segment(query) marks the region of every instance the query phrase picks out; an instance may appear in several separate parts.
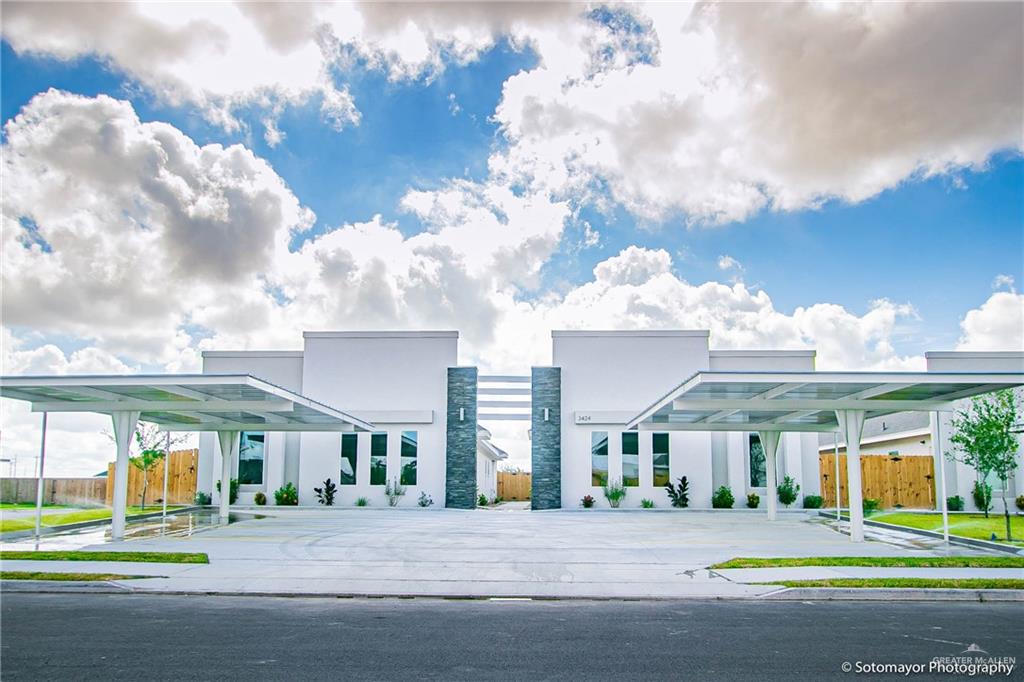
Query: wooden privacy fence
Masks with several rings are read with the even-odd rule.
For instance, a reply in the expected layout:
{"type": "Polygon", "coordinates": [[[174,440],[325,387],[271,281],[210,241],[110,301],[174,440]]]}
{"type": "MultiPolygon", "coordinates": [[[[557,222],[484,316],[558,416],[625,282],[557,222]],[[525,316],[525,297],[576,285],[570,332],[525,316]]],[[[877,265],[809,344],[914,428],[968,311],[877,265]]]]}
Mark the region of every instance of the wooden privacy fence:
{"type": "MultiPolygon", "coordinates": [[[[86,507],[101,506],[106,502],[107,479],[99,477],[97,478],[64,478],[44,479],[43,494],[43,504],[55,504],[86,507]]],[[[9,503],[36,503],[37,478],[5,478],[0,481],[0,502],[9,503]]]]}
{"type": "MultiPolygon", "coordinates": [[[[862,492],[864,498],[880,499],[882,508],[900,507],[923,509],[935,509],[934,478],[934,463],[931,455],[909,456],[896,458],[886,455],[861,455],[862,492]]],[[[835,453],[819,454],[821,489],[825,507],[835,506],[835,453]]],[[[847,458],[844,453],[840,458],[840,493],[842,506],[848,506],[847,479],[847,458]]]]}
{"type": "MultiPolygon", "coordinates": [[[[172,451],[168,463],[168,504],[192,503],[196,492],[198,461],[198,449],[172,451]]],[[[164,468],[162,460],[148,471],[148,489],[146,493],[146,504],[152,504],[162,499],[164,468]]],[[[135,466],[129,465],[128,488],[127,500],[129,505],[138,505],[141,501],[143,486],[143,472],[135,466]]],[[[108,468],[108,477],[109,483],[106,490],[106,505],[112,506],[114,485],[114,463],[109,463],[108,468]]]]}
{"type": "Polygon", "coordinates": [[[532,477],[529,472],[499,471],[497,474],[497,495],[504,500],[517,501],[529,500],[531,496],[531,483],[532,477]]]}

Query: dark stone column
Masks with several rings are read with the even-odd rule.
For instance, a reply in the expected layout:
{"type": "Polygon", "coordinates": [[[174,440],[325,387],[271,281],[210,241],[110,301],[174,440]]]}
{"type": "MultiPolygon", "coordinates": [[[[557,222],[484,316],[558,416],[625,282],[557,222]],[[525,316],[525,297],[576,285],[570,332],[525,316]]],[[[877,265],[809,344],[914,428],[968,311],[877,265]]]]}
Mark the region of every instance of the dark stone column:
{"type": "Polygon", "coordinates": [[[532,371],[531,412],[532,487],[531,494],[531,509],[556,509],[561,507],[561,427],[560,367],[533,367],[532,371]]]}
{"type": "Polygon", "coordinates": [[[447,421],[446,432],[446,485],[445,506],[451,508],[473,509],[476,505],[477,380],[477,367],[448,367],[447,421]]]}

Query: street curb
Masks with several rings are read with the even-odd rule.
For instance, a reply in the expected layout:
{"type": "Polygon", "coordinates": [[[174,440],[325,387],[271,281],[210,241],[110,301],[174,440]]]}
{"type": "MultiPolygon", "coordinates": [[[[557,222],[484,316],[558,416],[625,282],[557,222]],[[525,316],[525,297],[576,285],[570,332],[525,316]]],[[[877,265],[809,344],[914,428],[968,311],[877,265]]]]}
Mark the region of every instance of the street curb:
{"type": "Polygon", "coordinates": [[[924,588],[822,588],[801,587],[787,588],[763,595],[758,599],[767,600],[782,600],[875,601],[968,601],[991,602],[1024,602],[1024,590],[924,588]]]}
{"type": "Polygon", "coordinates": [[[109,581],[67,582],[4,580],[0,582],[0,591],[7,593],[65,593],[121,594],[159,596],[200,596],[345,599],[428,599],[454,601],[483,601],[496,600],[519,601],[649,601],[653,602],[684,601],[916,601],[1024,602],[1024,590],[998,590],[911,588],[784,588],[761,595],[723,596],[619,596],[615,597],[586,595],[576,596],[532,596],[497,594],[491,595],[447,595],[408,593],[394,594],[277,592],[272,591],[250,592],[207,590],[151,590],[109,581]]]}

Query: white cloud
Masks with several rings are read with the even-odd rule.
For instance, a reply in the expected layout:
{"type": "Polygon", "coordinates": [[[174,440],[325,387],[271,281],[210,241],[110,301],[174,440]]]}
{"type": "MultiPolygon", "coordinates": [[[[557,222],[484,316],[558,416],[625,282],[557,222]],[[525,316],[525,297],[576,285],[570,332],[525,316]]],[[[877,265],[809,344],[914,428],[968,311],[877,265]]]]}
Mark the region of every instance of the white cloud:
{"type": "Polygon", "coordinates": [[[993,290],[1005,289],[1012,293],[1015,293],[1015,280],[1012,275],[1000,274],[994,278],[991,286],[993,290]]]}
{"type": "Polygon", "coordinates": [[[717,263],[719,269],[724,271],[731,270],[737,270],[742,271],[743,267],[741,263],[730,255],[721,255],[718,260],[717,263]]]}
{"type": "Polygon", "coordinates": [[[980,308],[969,311],[961,322],[962,334],[957,346],[957,350],[976,351],[1024,351],[1024,294],[1018,294],[1012,290],[993,293],[980,308]]]}
{"type": "Polygon", "coordinates": [[[587,198],[601,185],[638,217],[660,220],[678,211],[695,221],[721,222],[744,219],[764,207],[787,211],[816,206],[830,197],[857,203],[908,179],[982,167],[997,149],[1022,149],[1022,5],[1015,3],[842,4],[830,11],[815,3],[708,4],[691,7],[665,3],[620,9],[637,14],[636,20],[533,36],[543,64],[507,79],[495,116],[511,146],[492,160],[492,169],[535,187],[587,198]]]}

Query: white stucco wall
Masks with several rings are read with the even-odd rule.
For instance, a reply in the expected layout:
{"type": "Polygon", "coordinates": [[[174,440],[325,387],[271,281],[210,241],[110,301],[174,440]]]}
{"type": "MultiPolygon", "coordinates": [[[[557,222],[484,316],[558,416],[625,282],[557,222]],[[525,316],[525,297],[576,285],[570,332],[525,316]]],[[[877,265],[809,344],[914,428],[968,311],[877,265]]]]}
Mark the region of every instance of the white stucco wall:
{"type": "Polygon", "coordinates": [[[477,487],[478,493],[483,493],[490,500],[494,499],[497,495],[497,478],[498,462],[487,456],[478,450],[477,455],[477,487]]]}
{"type": "MultiPolygon", "coordinates": [[[[926,352],[927,371],[933,372],[1024,372],[1024,351],[1007,352],[926,352]]],[[[977,476],[973,469],[959,462],[951,462],[942,455],[953,450],[949,439],[952,432],[952,413],[940,413],[940,446],[934,454],[937,472],[940,464],[945,466],[947,497],[959,495],[964,499],[966,510],[976,510],[972,494],[973,484],[977,476]]],[[[1024,493],[1024,433],[1017,437],[1021,445],[1018,454],[1018,469],[1010,484],[1007,496],[1011,512],[1015,511],[1013,498],[1024,493]]],[[[999,493],[993,493],[993,507],[1001,511],[1002,507],[999,493]]],[[[1024,405],[1024,391],[1017,389],[1018,405],[1024,405]]],[[[962,410],[969,406],[970,400],[957,401],[957,407],[962,410]]],[[[933,413],[930,426],[934,435],[937,424],[933,413]]]]}
{"type": "MultiPolygon", "coordinates": [[[[302,394],[302,379],[303,357],[301,351],[205,351],[203,355],[203,372],[209,374],[248,374],[291,391],[302,394]]],[[[238,504],[252,504],[256,491],[263,491],[272,504],[272,492],[289,480],[295,481],[298,472],[299,452],[299,433],[269,433],[265,441],[264,485],[243,486],[239,492],[238,504]]],[[[200,454],[197,489],[212,494],[214,503],[219,501],[216,484],[220,474],[220,452],[216,434],[205,432],[200,434],[199,443],[200,454]]],[[[237,476],[238,464],[237,459],[232,463],[232,478],[237,476]]]]}
{"type": "MultiPolygon", "coordinates": [[[[401,431],[416,431],[418,435],[417,485],[409,487],[399,506],[416,506],[421,491],[430,495],[436,505],[443,505],[445,494],[445,441],[447,394],[447,369],[458,364],[458,332],[307,332],[304,336],[303,392],[306,396],[370,421],[388,434],[388,481],[400,476],[401,431]],[[401,412],[429,413],[430,423],[401,421],[401,412]]],[[[301,463],[297,484],[301,505],[317,504],[313,490],[327,478],[337,481],[340,475],[341,433],[302,433],[301,438],[301,463]]],[[[369,485],[370,433],[360,433],[357,460],[357,485],[340,487],[336,504],[350,507],[358,497],[367,497],[373,506],[385,506],[384,485],[369,485]]]]}

